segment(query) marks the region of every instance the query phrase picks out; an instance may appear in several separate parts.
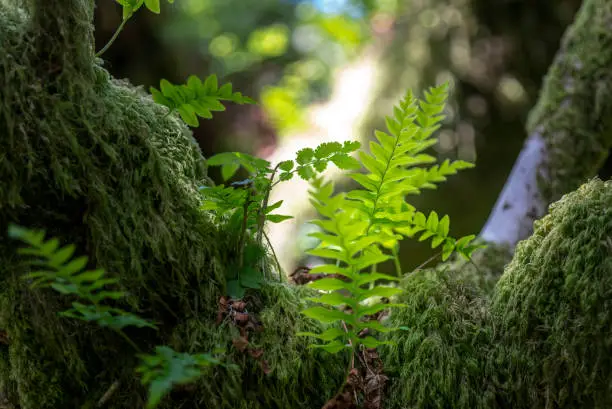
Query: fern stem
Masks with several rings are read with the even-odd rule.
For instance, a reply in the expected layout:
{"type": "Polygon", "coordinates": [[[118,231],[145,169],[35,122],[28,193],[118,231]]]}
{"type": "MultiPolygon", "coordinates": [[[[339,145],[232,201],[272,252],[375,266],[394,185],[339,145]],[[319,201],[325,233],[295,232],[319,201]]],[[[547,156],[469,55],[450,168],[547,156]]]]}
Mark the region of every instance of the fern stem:
{"type": "Polygon", "coordinates": [[[263,232],[263,234],[271,251],[279,274],[279,278],[280,282],[285,282],[283,272],[273,246],[267,233],[263,232]]]}
{"type": "Polygon", "coordinates": [[[430,262],[437,257],[442,254],[442,251],[439,251],[436,253],[421,264],[414,269],[413,272],[415,272],[421,269],[430,262]]]}
{"type": "Polygon", "coordinates": [[[124,339],[127,342],[139,353],[142,353],[142,351],[138,346],[132,339],[128,337],[122,329],[117,329],[116,332],[118,332],[124,339]]]}
{"type": "Polygon", "coordinates": [[[397,277],[401,277],[402,274],[400,261],[399,258],[399,250],[400,244],[398,241],[395,246],[392,249],[393,259],[395,267],[397,277]]]}
{"type": "MultiPolygon", "coordinates": [[[[345,380],[341,385],[337,393],[335,394],[337,395],[341,394],[345,387],[348,382],[348,378],[350,374],[350,371],[354,368],[355,356],[355,347],[351,339],[349,338],[348,342],[351,347],[351,358],[350,358],[348,367],[346,373],[345,380]]],[[[349,332],[345,322],[341,321],[343,328],[348,335],[350,333],[349,332]]]]}
{"type": "Polygon", "coordinates": [[[99,57],[107,51],[117,38],[120,33],[130,17],[124,19],[115,32],[109,41],[109,42],[94,56],[99,57]]]}

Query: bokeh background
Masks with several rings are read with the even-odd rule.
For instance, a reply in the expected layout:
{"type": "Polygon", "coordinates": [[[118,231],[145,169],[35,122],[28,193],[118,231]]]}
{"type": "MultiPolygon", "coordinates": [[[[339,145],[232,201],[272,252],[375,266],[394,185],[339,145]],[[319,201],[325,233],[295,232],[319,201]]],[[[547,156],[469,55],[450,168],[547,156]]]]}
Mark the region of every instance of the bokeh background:
{"type": "MultiPolygon", "coordinates": [[[[411,200],[422,211],[434,210],[451,217],[451,234],[456,237],[480,231],[526,138],[524,124],[565,30],[580,6],[581,0],[176,0],[173,4],[163,3],[160,16],[142,9],[133,17],[104,57],[107,69],[116,77],[129,79],[133,84],[158,87],[161,78],[180,84],[192,73],[202,78],[215,72],[223,82],[232,81],[235,89],[259,101],[255,106],[232,106],[192,130],[206,157],[222,151],[242,151],[275,161],[292,158],[298,149],[326,141],[355,139],[367,144],[375,129],[384,128],[384,117],[409,87],[418,95],[428,87],[450,79],[453,85],[447,118],[432,153],[441,159],[461,159],[475,162],[477,167],[450,178],[448,182],[411,200]]],[[[285,200],[281,213],[292,214],[297,219],[269,228],[272,241],[286,273],[306,262],[302,251],[315,245],[307,238],[308,220],[314,216],[308,202],[307,184],[292,180],[274,193],[276,198],[285,200]]],[[[113,0],[98,0],[96,12],[96,40],[98,50],[106,43],[121,22],[121,7],[113,0]]],[[[402,266],[408,271],[433,255],[427,244],[412,242],[402,243],[402,266]]],[[[607,179],[612,173],[610,160],[600,174],[607,179]]],[[[354,187],[346,180],[338,178],[338,188],[347,189],[354,187]]],[[[210,175],[220,183],[219,176],[213,168],[210,175]]]]}

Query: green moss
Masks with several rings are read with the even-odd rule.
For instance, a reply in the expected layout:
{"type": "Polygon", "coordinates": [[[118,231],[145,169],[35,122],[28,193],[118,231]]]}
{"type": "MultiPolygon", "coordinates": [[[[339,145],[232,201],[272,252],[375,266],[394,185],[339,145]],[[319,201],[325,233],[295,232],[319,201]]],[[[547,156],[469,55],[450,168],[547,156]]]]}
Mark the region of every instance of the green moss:
{"type": "MultiPolygon", "coordinates": [[[[166,116],[165,108],[154,103],[142,90],[112,78],[104,68],[94,62],[90,39],[92,1],[73,0],[69,3],[31,1],[32,21],[26,10],[0,2],[0,181],[0,235],[11,221],[32,228],[45,228],[49,234],[78,245],[78,252],[91,256],[91,266],[105,268],[130,295],[124,307],[160,324],[160,331],[127,329],[128,334],[146,352],[155,345],[167,343],[181,351],[208,352],[219,346],[231,351],[228,358],[238,369],[214,368],[190,393],[180,389],[163,403],[170,409],[195,400],[207,408],[264,408],[321,405],[343,379],[345,364],[306,348],[312,339],[295,337],[295,331],[312,329],[313,323],[299,318],[301,290],[270,284],[253,296],[255,313],[263,323],[263,332],[252,335],[251,343],[262,348],[272,372],[266,376],[254,359],[233,349],[231,342],[238,332],[234,327],[214,325],[219,297],[225,292],[226,269],[236,261],[236,236],[213,224],[200,209],[199,186],[208,183],[202,155],[188,128],[174,115],[166,116]],[[63,31],[43,31],[50,24],[66,25],[63,31]],[[43,44],[49,53],[40,54],[43,44]],[[327,366],[318,365],[325,358],[327,366]]],[[[16,254],[17,243],[0,239],[0,329],[7,331],[11,342],[0,351],[0,395],[6,395],[23,409],[92,408],[115,381],[121,385],[105,406],[110,409],[143,407],[145,392],[134,375],[135,351],[114,332],[58,316],[73,300],[48,290],[30,290],[21,278],[26,271],[16,254]]]]}
{"type": "Polygon", "coordinates": [[[408,307],[394,310],[389,320],[392,325],[403,326],[405,331],[392,332],[388,338],[396,344],[383,349],[381,353],[385,361],[385,370],[391,377],[391,384],[385,408],[471,408],[489,408],[494,397],[493,390],[484,371],[486,364],[485,360],[490,347],[491,331],[488,326],[487,299],[484,293],[476,288],[470,281],[457,277],[454,271],[449,269],[439,270],[419,270],[401,282],[406,294],[399,299],[408,307]]]}
{"type": "Polygon", "coordinates": [[[470,262],[457,255],[453,261],[445,264],[445,268],[453,272],[453,276],[463,281],[472,285],[482,291],[486,297],[491,295],[499,279],[502,275],[505,267],[512,259],[512,252],[507,244],[484,243],[487,247],[473,252],[470,262]]]}
{"type": "Polygon", "coordinates": [[[560,50],[546,77],[538,103],[530,113],[527,129],[529,133],[539,133],[544,139],[547,146],[547,161],[542,170],[545,176],[539,184],[547,204],[557,200],[564,194],[574,190],[589,178],[596,174],[603,164],[612,145],[612,77],[609,71],[612,64],[612,4],[606,0],[592,0],[584,2],[576,20],[566,33],[562,42],[560,50]]]}
{"type": "Polygon", "coordinates": [[[319,324],[312,320],[304,319],[299,312],[305,308],[304,294],[313,295],[305,289],[278,284],[267,284],[255,294],[246,296],[250,305],[249,312],[260,320],[262,331],[249,334],[250,347],[263,350],[263,357],[271,372],[265,376],[259,362],[244,352],[240,352],[231,346],[231,340],[240,336],[239,331],[232,325],[225,323],[217,328],[210,318],[192,319],[177,327],[170,342],[190,348],[195,352],[202,349],[209,350],[219,346],[230,346],[226,362],[237,365],[238,369],[216,368],[198,381],[196,397],[205,407],[218,408],[270,409],[279,408],[320,408],[342,382],[346,374],[346,356],[328,354],[319,350],[307,349],[313,339],[294,335],[301,331],[321,331],[319,324]]]}
{"type": "Polygon", "coordinates": [[[612,403],[612,337],[612,183],[593,180],[551,206],[550,214],[536,223],[534,235],[518,245],[515,255],[498,284],[492,303],[492,310],[497,323],[498,339],[497,359],[490,361],[496,369],[508,369],[503,375],[506,399],[513,403],[512,407],[551,408],[608,408],[612,403]]]}

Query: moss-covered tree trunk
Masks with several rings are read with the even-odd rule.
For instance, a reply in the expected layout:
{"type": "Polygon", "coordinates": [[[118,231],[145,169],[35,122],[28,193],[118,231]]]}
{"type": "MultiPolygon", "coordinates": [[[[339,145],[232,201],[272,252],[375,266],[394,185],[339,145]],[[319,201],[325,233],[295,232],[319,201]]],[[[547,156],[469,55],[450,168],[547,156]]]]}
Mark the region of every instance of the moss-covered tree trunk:
{"type": "MultiPolygon", "coordinates": [[[[165,408],[319,408],[337,389],[346,374],[343,359],[308,349],[308,339],[294,336],[296,332],[313,330],[316,325],[300,316],[305,289],[271,282],[245,297],[258,330],[248,336],[253,355],[232,344],[241,334],[229,321],[216,324],[218,300],[225,290],[226,268],[235,262],[237,238],[230,231],[221,231],[199,207],[198,187],[207,182],[201,155],[187,127],[130,84],[112,79],[94,58],[90,0],[0,1],[0,232],[13,222],[32,228],[44,228],[90,256],[91,265],[106,268],[131,295],[122,306],[159,323],[159,330],[141,329],[128,332],[143,352],[163,343],[183,352],[205,352],[225,347],[229,366],[216,367],[191,386],[174,391],[161,405],[165,408]]],[[[408,307],[390,318],[409,329],[392,335],[396,345],[382,350],[391,384],[383,407],[394,408],[578,408],[605,408],[611,404],[612,308],[612,220],[610,183],[592,182],[559,202],[527,241],[521,244],[498,286],[494,286],[507,258],[496,245],[478,255],[477,268],[463,263],[448,264],[449,269],[419,271],[403,281],[408,307]]],[[[16,256],[16,244],[2,239],[0,247],[0,403],[24,409],[67,408],[144,408],[145,392],[134,375],[135,350],[113,331],[57,316],[73,300],[50,291],[30,289],[21,278],[27,270],[16,256]]],[[[535,115],[533,131],[548,136],[546,156],[552,162],[546,183],[537,186],[547,204],[594,174],[596,167],[555,160],[566,148],[580,160],[600,160],[610,142],[611,88],[612,1],[587,0],[553,67],[535,115]]]]}

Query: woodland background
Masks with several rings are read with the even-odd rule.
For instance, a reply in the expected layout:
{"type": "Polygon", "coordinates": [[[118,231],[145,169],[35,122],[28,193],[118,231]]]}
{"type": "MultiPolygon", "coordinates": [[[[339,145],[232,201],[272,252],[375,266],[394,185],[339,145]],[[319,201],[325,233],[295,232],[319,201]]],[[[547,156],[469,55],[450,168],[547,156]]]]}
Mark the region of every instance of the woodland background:
{"type": "MultiPolygon", "coordinates": [[[[213,72],[259,102],[258,106],[229,106],[227,112],[219,113],[192,131],[206,157],[222,151],[241,151],[269,158],[284,145],[291,154],[301,147],[292,141],[301,138],[308,147],[330,138],[369,140],[406,88],[417,93],[448,78],[453,81],[451,108],[435,149],[439,158],[474,160],[477,168],[453,177],[436,190],[417,197],[414,205],[450,215],[457,236],[478,232],[484,224],[526,138],[525,122],[564,33],[582,2],[578,0],[544,1],[510,0],[182,0],[165,7],[163,14],[137,13],[105,56],[106,68],[117,78],[128,78],[134,85],[158,86],[161,78],[180,84],[192,73],[202,77],[213,72]],[[317,116],[309,113],[319,105],[328,118],[317,122],[317,116]],[[353,94],[337,90],[341,81],[353,94]],[[349,129],[344,138],[333,131],[349,129]],[[359,115],[350,116],[350,110],[359,110],[359,115]],[[345,72],[356,66],[353,74],[345,72]]],[[[308,247],[304,222],[312,215],[304,192],[302,205],[288,211],[301,214],[294,226],[288,228],[296,244],[288,245],[282,233],[270,232],[284,267],[288,272],[300,264],[300,253],[308,247]]],[[[98,1],[96,12],[96,42],[102,47],[122,20],[120,8],[114,1],[98,1]]],[[[427,244],[410,241],[402,245],[402,262],[409,269],[420,264],[433,254],[427,244]]],[[[609,158],[599,175],[605,180],[612,174],[612,162],[609,158]]],[[[295,185],[290,189],[305,190],[305,185],[295,185]]],[[[219,182],[215,168],[210,175],[219,182]]]]}

